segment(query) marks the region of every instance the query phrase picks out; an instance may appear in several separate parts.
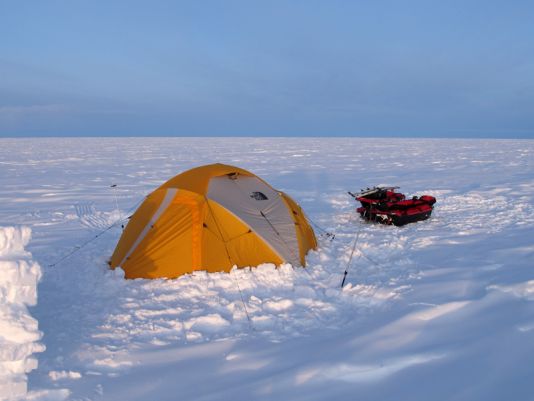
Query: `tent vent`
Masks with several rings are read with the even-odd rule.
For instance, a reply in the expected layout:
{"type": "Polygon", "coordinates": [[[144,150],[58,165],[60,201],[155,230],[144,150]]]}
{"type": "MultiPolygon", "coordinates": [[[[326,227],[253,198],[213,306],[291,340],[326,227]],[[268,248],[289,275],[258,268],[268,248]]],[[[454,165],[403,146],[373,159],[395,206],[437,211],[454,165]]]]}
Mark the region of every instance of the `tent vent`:
{"type": "Polygon", "coordinates": [[[252,192],[250,196],[252,198],[259,201],[266,200],[268,200],[268,198],[264,193],[260,192],[252,192]]]}

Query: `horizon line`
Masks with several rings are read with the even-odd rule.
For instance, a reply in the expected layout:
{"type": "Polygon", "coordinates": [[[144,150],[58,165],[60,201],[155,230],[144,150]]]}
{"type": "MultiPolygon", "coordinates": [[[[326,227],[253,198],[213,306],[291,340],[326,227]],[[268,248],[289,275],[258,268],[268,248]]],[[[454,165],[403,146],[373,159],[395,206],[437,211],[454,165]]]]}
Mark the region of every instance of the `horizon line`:
{"type": "Polygon", "coordinates": [[[195,138],[199,139],[204,138],[252,138],[256,139],[267,138],[356,138],[379,139],[473,139],[514,140],[534,140],[534,132],[530,135],[526,136],[467,136],[441,135],[416,135],[412,136],[390,135],[352,135],[342,134],[320,135],[293,135],[289,134],[279,135],[220,135],[175,135],[167,134],[150,135],[136,134],[118,135],[110,134],[56,135],[37,135],[33,134],[5,135],[0,134],[0,139],[20,139],[43,138],[68,138],[72,139],[77,138],[195,138]]]}

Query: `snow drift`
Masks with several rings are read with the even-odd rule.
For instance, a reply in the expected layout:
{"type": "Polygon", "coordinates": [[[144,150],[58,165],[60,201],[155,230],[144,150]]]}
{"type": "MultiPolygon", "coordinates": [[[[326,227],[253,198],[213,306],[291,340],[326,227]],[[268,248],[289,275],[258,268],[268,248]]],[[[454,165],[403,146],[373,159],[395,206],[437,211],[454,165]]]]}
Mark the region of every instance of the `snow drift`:
{"type": "Polygon", "coordinates": [[[14,399],[21,398],[27,393],[27,382],[26,373],[37,368],[37,360],[31,356],[34,352],[43,352],[44,346],[36,341],[41,339],[42,334],[38,329],[38,322],[29,313],[27,306],[35,305],[37,301],[37,284],[41,277],[41,270],[39,265],[31,259],[31,254],[24,250],[31,237],[31,230],[27,227],[0,227],[0,399],[14,399]]]}

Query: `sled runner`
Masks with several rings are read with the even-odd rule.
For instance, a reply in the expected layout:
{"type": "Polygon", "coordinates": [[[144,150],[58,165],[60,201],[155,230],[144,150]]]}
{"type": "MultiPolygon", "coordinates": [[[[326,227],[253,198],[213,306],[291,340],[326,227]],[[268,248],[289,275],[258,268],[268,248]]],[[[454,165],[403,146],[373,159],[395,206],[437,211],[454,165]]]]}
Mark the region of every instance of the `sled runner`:
{"type": "Polygon", "coordinates": [[[364,219],[390,225],[401,226],[410,223],[428,219],[431,215],[436,200],[434,196],[424,195],[420,197],[415,196],[410,199],[406,199],[405,195],[395,191],[399,187],[375,187],[362,190],[359,194],[348,193],[363,205],[356,210],[364,219]]]}

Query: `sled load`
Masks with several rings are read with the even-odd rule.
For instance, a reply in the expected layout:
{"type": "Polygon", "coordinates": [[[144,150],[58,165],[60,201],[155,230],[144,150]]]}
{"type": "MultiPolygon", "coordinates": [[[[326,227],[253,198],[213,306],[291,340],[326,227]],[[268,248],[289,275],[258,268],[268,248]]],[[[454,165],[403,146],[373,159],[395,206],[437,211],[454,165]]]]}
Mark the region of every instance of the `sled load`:
{"type": "Polygon", "coordinates": [[[405,195],[395,191],[399,187],[375,187],[362,190],[359,194],[348,193],[361,203],[361,207],[356,208],[361,217],[369,221],[373,221],[389,225],[401,226],[410,223],[428,219],[431,215],[436,198],[428,195],[424,195],[419,197],[415,196],[410,199],[406,199],[405,195]]]}

